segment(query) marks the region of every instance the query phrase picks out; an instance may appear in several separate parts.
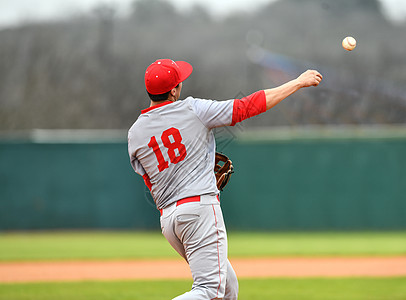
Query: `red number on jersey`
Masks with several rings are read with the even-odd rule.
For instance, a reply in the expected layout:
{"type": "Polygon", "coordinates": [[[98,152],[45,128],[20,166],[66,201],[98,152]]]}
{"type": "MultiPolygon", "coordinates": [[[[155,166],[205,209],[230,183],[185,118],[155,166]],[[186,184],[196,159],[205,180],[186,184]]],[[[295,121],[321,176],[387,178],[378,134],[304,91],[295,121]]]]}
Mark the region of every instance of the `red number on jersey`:
{"type": "Polygon", "coordinates": [[[160,172],[164,170],[169,166],[167,161],[165,161],[165,160],[157,142],[155,136],[151,137],[149,144],[148,145],[148,146],[153,149],[155,155],[158,161],[158,168],[160,172]]]}
{"type": "MultiPolygon", "coordinates": [[[[168,155],[170,159],[171,163],[176,164],[183,160],[187,154],[185,145],[181,143],[182,137],[179,130],[173,127],[166,130],[162,133],[161,138],[163,144],[168,150],[168,155]],[[173,141],[169,138],[172,137],[173,141]]],[[[169,163],[165,160],[155,137],[152,137],[148,145],[149,147],[153,149],[155,155],[158,161],[158,168],[160,172],[164,170],[169,167],[169,163]]]]}
{"type": "Polygon", "coordinates": [[[162,135],[161,138],[164,145],[168,150],[168,155],[170,159],[173,164],[176,164],[181,161],[186,157],[186,149],[185,145],[181,143],[182,139],[181,135],[178,129],[172,127],[172,128],[165,130],[162,135]],[[172,136],[174,141],[172,143],[169,137],[172,136]],[[175,149],[179,150],[178,151],[178,155],[176,154],[175,149]]]}

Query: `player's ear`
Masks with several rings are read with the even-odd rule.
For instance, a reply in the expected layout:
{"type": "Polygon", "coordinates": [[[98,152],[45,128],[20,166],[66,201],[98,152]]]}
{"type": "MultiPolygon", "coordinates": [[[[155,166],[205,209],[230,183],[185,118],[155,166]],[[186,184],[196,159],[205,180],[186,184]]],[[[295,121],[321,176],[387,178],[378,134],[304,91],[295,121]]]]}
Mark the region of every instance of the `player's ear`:
{"type": "Polygon", "coordinates": [[[170,92],[170,93],[172,96],[176,96],[176,88],[173,88],[170,92]]]}

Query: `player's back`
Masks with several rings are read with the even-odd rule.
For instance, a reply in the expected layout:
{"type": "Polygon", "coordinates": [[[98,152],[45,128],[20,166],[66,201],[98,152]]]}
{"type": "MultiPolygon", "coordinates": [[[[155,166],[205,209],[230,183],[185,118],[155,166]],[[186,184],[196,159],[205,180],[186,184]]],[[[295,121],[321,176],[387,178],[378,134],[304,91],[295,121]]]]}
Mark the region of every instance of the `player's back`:
{"type": "Polygon", "coordinates": [[[194,99],[188,99],[181,101],[173,102],[169,101],[144,110],[129,131],[129,152],[131,156],[131,162],[134,168],[146,181],[150,180],[150,189],[158,208],[163,208],[173,202],[183,198],[210,193],[218,193],[215,182],[215,177],[213,171],[215,151],[214,134],[198,117],[192,107],[191,103],[194,99]]]}

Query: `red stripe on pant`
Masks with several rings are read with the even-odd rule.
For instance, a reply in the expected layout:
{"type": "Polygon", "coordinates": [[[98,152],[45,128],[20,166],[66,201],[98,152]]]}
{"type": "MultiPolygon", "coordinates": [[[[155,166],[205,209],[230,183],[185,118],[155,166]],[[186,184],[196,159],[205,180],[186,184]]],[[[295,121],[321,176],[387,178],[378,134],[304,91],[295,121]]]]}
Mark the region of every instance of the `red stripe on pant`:
{"type": "Polygon", "coordinates": [[[219,233],[217,223],[217,218],[214,205],[212,205],[215,220],[215,224],[217,232],[217,249],[218,259],[219,277],[219,285],[217,289],[217,293],[216,298],[211,299],[217,299],[220,287],[221,287],[221,266],[220,261],[219,244],[219,233]]]}

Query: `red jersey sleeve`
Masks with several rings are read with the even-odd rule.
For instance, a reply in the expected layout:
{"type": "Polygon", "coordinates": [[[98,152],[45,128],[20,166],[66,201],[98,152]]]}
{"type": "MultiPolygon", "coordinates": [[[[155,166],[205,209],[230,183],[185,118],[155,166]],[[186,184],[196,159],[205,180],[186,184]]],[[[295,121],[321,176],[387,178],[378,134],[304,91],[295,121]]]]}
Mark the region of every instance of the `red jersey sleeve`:
{"type": "Polygon", "coordinates": [[[257,115],[266,111],[266,100],[265,91],[261,90],[241,99],[235,99],[233,104],[233,108],[232,121],[231,126],[233,126],[237,123],[249,118],[257,115]]]}

